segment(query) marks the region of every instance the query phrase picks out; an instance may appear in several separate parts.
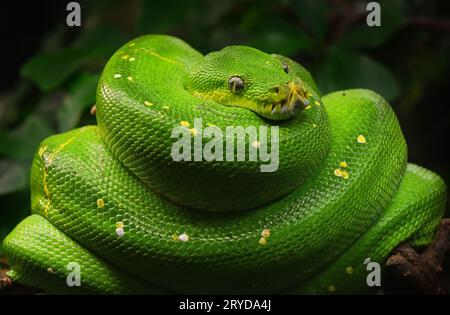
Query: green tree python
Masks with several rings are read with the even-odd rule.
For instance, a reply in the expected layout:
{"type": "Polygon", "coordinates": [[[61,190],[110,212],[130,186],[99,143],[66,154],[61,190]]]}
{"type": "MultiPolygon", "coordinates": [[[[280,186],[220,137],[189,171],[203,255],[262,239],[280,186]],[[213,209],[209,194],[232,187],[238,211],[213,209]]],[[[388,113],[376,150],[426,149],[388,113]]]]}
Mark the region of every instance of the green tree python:
{"type": "MultiPolygon", "coordinates": [[[[309,72],[291,59],[244,46],[230,46],[204,56],[181,40],[170,36],[150,35],[132,40],[117,51],[106,64],[98,84],[96,104],[97,126],[87,126],[45,139],[36,152],[31,169],[31,192],[32,212],[4,239],[3,248],[11,264],[10,276],[14,281],[41,288],[50,293],[93,293],[116,294],[151,293],[226,293],[245,294],[362,293],[375,290],[367,284],[367,260],[383,266],[390,252],[405,241],[421,248],[430,242],[443,215],[446,199],[446,186],[439,176],[419,166],[407,163],[407,147],[395,114],[383,97],[369,90],[351,89],[322,96],[309,72]],[[261,171],[268,159],[233,159],[239,151],[236,132],[221,138],[213,136],[230,126],[266,128],[265,150],[279,154],[275,171],[261,171]],[[174,131],[178,126],[195,142],[201,140],[204,148],[214,139],[209,152],[216,153],[230,141],[231,158],[195,159],[198,149],[189,149],[187,159],[175,160],[173,155],[174,131]],[[71,262],[79,265],[79,285],[68,286],[71,262]],[[193,122],[201,117],[203,131],[193,122]]],[[[263,135],[244,134],[244,153],[249,156],[251,148],[262,148],[263,135]]]]}

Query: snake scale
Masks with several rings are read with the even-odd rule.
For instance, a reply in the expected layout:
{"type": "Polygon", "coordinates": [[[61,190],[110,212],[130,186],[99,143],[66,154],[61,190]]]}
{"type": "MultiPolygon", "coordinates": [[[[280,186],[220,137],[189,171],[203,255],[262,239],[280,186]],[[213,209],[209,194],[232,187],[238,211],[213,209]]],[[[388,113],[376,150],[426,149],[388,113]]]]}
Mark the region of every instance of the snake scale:
{"type": "MultiPolygon", "coordinates": [[[[204,56],[180,39],[163,35],[148,35],[132,40],[117,51],[106,64],[98,85],[96,105],[97,125],[84,127],[44,139],[35,155],[31,173],[32,214],[21,222],[4,240],[3,248],[11,264],[10,276],[14,281],[41,288],[50,293],[92,293],[115,294],[151,293],[355,293],[374,292],[366,283],[366,258],[383,266],[390,252],[405,241],[419,247],[430,242],[443,215],[446,199],[446,186],[439,176],[419,166],[407,163],[407,147],[395,114],[385,100],[374,92],[362,89],[339,91],[322,96],[309,72],[291,59],[244,46],[230,46],[204,56]],[[262,160],[173,160],[173,129],[180,125],[194,141],[211,139],[194,125],[195,118],[201,118],[203,125],[222,130],[229,126],[256,127],[278,127],[277,139],[272,128],[268,129],[266,149],[277,150],[279,161],[275,171],[261,172],[262,160]],[[79,265],[80,285],[67,286],[70,262],[79,265]]],[[[261,144],[249,135],[245,140],[245,153],[261,144]]],[[[231,155],[237,154],[237,143],[232,142],[231,155]]],[[[227,138],[217,138],[221,145],[227,138]]]]}

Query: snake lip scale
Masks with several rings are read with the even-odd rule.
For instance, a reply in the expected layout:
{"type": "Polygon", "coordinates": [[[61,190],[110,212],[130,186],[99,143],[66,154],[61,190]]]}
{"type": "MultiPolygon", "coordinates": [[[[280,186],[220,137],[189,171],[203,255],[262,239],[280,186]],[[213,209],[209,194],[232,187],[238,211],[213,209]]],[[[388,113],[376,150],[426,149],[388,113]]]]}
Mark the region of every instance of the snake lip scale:
{"type": "MultiPolygon", "coordinates": [[[[407,161],[407,147],[398,121],[391,107],[380,94],[366,89],[351,89],[322,95],[310,73],[300,64],[284,56],[266,53],[248,46],[231,46],[203,55],[181,39],[165,35],[146,35],[132,40],[117,50],[105,66],[98,83],[95,112],[97,123],[46,138],[37,149],[31,167],[31,214],[16,226],[4,240],[2,247],[11,265],[10,277],[15,281],[43,289],[49,293],[82,294],[154,294],[177,293],[202,294],[317,294],[374,293],[378,289],[371,285],[364,262],[379,266],[381,277],[387,257],[393,249],[405,242],[419,248],[430,243],[443,215],[447,196],[445,183],[437,174],[407,161]],[[188,136],[218,148],[228,143],[227,137],[210,139],[194,127],[198,118],[206,125],[225,129],[230,126],[266,128],[269,149],[277,148],[277,169],[273,172],[260,172],[266,163],[260,159],[242,162],[235,158],[224,161],[192,158],[180,161],[172,160],[173,130],[181,126],[189,130],[188,136]]],[[[247,157],[256,139],[246,135],[243,152],[247,157]]],[[[238,154],[237,141],[231,141],[231,154],[238,154]]]]}
{"type": "MultiPolygon", "coordinates": [[[[291,81],[284,84],[279,85],[274,88],[275,93],[277,96],[281,94],[282,99],[279,101],[276,99],[263,106],[261,111],[256,110],[260,115],[267,118],[271,120],[283,120],[291,118],[297,114],[300,109],[306,108],[309,104],[305,90],[304,92],[299,81],[291,81]]],[[[233,106],[239,106],[238,104],[233,106]]]]}
{"type": "Polygon", "coordinates": [[[308,104],[308,101],[304,100],[302,102],[302,100],[299,94],[293,88],[289,93],[287,98],[279,103],[273,104],[272,106],[271,115],[275,116],[275,115],[280,113],[285,115],[289,113],[288,117],[292,117],[300,107],[301,104],[304,104],[305,108],[308,104]]]}

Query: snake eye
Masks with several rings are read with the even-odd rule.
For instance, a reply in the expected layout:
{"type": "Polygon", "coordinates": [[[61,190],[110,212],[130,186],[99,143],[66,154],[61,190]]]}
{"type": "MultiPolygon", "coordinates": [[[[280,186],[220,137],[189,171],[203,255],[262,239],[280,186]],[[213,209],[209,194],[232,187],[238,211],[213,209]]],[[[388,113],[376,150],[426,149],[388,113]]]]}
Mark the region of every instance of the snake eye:
{"type": "Polygon", "coordinates": [[[288,65],[284,64],[283,67],[284,72],[287,74],[289,72],[289,68],[288,65]]]}
{"type": "Polygon", "coordinates": [[[244,84],[243,80],[239,77],[237,76],[233,76],[228,80],[228,84],[230,89],[233,93],[237,93],[241,92],[244,88],[244,84]]]}

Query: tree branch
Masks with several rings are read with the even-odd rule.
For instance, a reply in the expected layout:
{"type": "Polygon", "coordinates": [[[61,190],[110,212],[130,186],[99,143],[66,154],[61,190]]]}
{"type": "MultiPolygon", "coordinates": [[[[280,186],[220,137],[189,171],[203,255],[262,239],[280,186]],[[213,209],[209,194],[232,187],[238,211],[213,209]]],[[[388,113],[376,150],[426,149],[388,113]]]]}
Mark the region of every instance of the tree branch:
{"type": "Polygon", "coordinates": [[[442,267],[446,254],[450,252],[450,219],[444,219],[441,224],[438,230],[434,242],[419,254],[408,244],[401,245],[393,253],[386,263],[387,283],[384,288],[386,293],[401,294],[449,294],[449,284],[443,276],[443,271],[442,267]]]}

